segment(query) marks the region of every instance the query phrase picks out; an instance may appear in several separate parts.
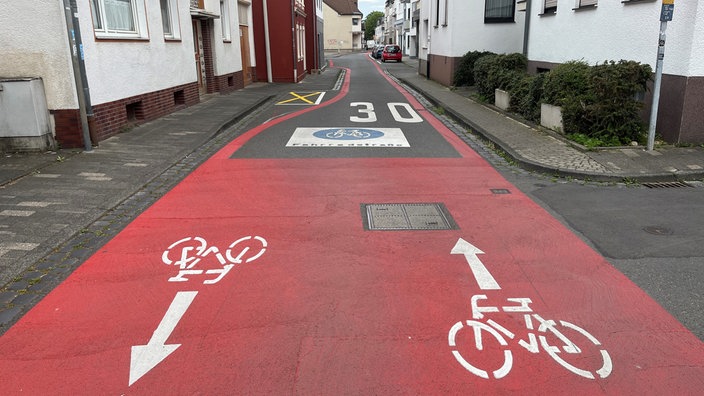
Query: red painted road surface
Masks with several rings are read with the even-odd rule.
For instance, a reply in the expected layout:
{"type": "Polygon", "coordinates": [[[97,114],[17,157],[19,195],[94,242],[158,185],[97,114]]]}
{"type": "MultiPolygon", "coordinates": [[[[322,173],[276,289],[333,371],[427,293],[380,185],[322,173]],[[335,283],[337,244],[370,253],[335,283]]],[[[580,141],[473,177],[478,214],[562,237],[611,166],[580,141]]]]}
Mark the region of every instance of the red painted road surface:
{"type": "MultiPolygon", "coordinates": [[[[502,394],[701,394],[704,390],[704,345],[603,258],[509,183],[410,97],[406,99],[457,149],[462,158],[264,159],[229,159],[230,155],[265,127],[260,127],[232,142],[156,203],[77,270],[0,339],[0,394],[29,394],[502,394]],[[359,205],[367,203],[430,203],[443,202],[461,229],[440,231],[365,231],[359,205]],[[480,289],[482,265],[500,288],[480,289]],[[462,251],[460,238],[484,252],[462,251]],[[508,189],[511,194],[493,194],[491,189],[508,189]],[[577,344],[571,350],[559,335],[577,344]],[[182,281],[168,281],[181,272],[182,281]]],[[[335,100],[343,99],[349,85],[350,73],[345,87],[335,100]]]]}

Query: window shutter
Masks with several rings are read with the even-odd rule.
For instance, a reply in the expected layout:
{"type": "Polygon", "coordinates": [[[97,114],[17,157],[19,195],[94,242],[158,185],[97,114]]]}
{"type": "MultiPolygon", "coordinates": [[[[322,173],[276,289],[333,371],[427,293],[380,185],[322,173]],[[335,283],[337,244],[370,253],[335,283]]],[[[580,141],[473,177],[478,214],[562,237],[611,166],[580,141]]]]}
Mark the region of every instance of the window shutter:
{"type": "Polygon", "coordinates": [[[599,0],[580,0],[580,7],[585,6],[597,5],[598,1],[599,0]]]}
{"type": "Polygon", "coordinates": [[[557,7],[557,0],[545,0],[545,7],[543,8],[548,8],[557,7]]]}

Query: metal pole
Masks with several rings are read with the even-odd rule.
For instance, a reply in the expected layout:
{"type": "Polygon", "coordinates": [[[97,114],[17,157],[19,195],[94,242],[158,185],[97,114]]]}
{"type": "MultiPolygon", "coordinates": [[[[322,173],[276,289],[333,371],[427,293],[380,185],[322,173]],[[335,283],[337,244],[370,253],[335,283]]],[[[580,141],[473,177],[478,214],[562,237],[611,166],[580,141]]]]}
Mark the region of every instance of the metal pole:
{"type": "Polygon", "coordinates": [[[525,19],[524,26],[523,49],[523,55],[528,56],[529,35],[531,18],[531,0],[527,0],[526,2],[525,19]]]}
{"type": "Polygon", "coordinates": [[[664,55],[665,50],[667,22],[673,20],[674,6],[675,0],[662,0],[660,20],[661,21],[660,28],[655,76],[653,96],[648,136],[647,151],[653,151],[654,143],[656,129],[660,95],[664,55]]]}
{"type": "Polygon", "coordinates": [[[92,151],[92,143],[91,143],[86,102],[87,86],[84,82],[83,72],[85,69],[81,67],[81,62],[83,53],[79,35],[76,4],[74,0],[64,0],[65,17],[66,21],[69,43],[72,57],[73,73],[76,86],[76,91],[78,99],[83,139],[85,151],[92,151]]]}
{"type": "Polygon", "coordinates": [[[654,143],[658,113],[661,86],[662,74],[664,55],[666,36],[665,32],[667,27],[667,21],[662,21],[660,25],[660,29],[658,50],[654,84],[653,95],[647,144],[647,151],[652,151],[654,147],[654,143]]]}

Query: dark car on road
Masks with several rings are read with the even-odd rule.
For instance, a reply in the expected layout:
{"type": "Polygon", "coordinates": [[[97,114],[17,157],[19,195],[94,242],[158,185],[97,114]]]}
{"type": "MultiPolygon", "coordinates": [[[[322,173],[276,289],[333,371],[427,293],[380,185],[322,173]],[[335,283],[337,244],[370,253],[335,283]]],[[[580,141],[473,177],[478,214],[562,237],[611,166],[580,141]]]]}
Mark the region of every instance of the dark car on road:
{"type": "Polygon", "coordinates": [[[375,47],[374,48],[372,52],[372,57],[376,59],[380,59],[382,55],[382,52],[384,48],[384,45],[379,45],[375,47]]]}

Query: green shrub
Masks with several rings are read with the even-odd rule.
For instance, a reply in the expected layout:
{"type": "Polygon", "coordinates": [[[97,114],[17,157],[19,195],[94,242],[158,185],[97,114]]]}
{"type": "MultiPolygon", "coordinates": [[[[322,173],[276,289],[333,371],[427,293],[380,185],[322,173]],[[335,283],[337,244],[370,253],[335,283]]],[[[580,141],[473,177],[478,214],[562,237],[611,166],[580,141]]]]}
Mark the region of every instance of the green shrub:
{"type": "Polygon", "coordinates": [[[565,107],[575,101],[585,97],[589,94],[589,83],[590,67],[586,62],[580,61],[570,61],[556,67],[546,75],[543,88],[542,102],[557,106],[565,107]]]}
{"type": "Polygon", "coordinates": [[[485,56],[479,59],[475,62],[474,75],[476,85],[478,92],[483,98],[489,102],[493,102],[495,88],[509,90],[521,80],[526,71],[527,59],[524,55],[515,53],[514,54],[492,55],[485,56]]]}
{"type": "Polygon", "coordinates": [[[635,99],[636,95],[645,91],[652,74],[650,66],[631,61],[607,61],[592,67],[583,61],[571,61],[558,66],[550,72],[531,77],[525,73],[527,61],[522,54],[494,55],[479,57],[474,64],[474,78],[478,93],[484,100],[493,103],[495,89],[502,89],[509,92],[511,100],[511,111],[521,114],[528,120],[539,121],[541,102],[561,107],[565,134],[590,147],[602,145],[610,146],[628,144],[632,141],[643,142],[645,127],[639,114],[643,104],[635,99]]]}
{"type": "Polygon", "coordinates": [[[568,138],[588,148],[603,147],[614,146],[618,146],[622,144],[618,138],[614,137],[609,138],[605,140],[595,137],[590,137],[580,133],[568,135],[568,138]]]}
{"type": "Polygon", "coordinates": [[[460,60],[455,71],[453,79],[455,86],[471,86],[475,84],[474,71],[474,66],[476,61],[481,58],[488,55],[495,55],[494,53],[486,51],[469,51],[460,60]]]}
{"type": "Polygon", "coordinates": [[[490,71],[494,68],[497,63],[497,59],[499,55],[489,55],[479,59],[475,62],[474,71],[475,84],[479,94],[485,97],[488,95],[493,95],[493,87],[490,87],[489,77],[490,71]]]}
{"type": "Polygon", "coordinates": [[[650,66],[631,61],[608,61],[596,66],[590,66],[583,62],[569,62],[557,67],[546,76],[542,101],[562,107],[563,124],[565,133],[592,144],[603,144],[612,145],[627,144],[633,141],[642,141],[645,128],[639,114],[643,104],[634,99],[637,93],[645,91],[652,72],[650,66]]]}
{"type": "Polygon", "coordinates": [[[547,73],[542,73],[534,76],[525,75],[514,85],[510,91],[511,99],[511,106],[509,110],[518,113],[528,120],[536,122],[540,122],[540,101],[542,96],[544,81],[547,73]]]}
{"type": "Polygon", "coordinates": [[[637,62],[622,60],[618,62],[610,61],[592,67],[590,75],[590,87],[594,102],[587,105],[584,111],[585,126],[580,124],[579,128],[588,128],[590,132],[589,136],[600,138],[604,140],[615,137],[623,144],[628,144],[632,141],[642,141],[645,130],[645,126],[640,117],[640,111],[643,104],[635,99],[636,94],[645,91],[652,74],[652,70],[649,65],[643,65],[637,62]]]}
{"type": "Polygon", "coordinates": [[[583,124],[584,109],[587,103],[594,102],[589,97],[591,93],[589,87],[590,66],[585,61],[570,61],[558,66],[546,75],[543,90],[543,94],[541,102],[562,107],[563,130],[567,135],[578,134],[584,134],[590,136],[588,132],[582,129],[579,125],[583,124]]]}

